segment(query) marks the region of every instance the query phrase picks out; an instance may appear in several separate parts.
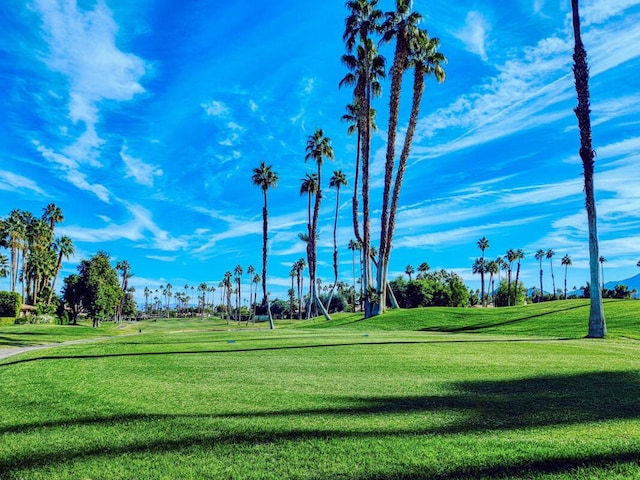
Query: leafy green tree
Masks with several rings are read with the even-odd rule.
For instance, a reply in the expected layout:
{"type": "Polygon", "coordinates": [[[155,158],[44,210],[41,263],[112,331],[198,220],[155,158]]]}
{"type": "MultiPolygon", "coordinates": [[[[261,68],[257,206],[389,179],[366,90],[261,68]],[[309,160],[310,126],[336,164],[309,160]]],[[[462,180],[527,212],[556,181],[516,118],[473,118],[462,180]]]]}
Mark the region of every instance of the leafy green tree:
{"type": "MultiPolygon", "coordinates": [[[[267,166],[264,161],[258,167],[253,169],[252,183],[262,189],[263,197],[263,260],[262,277],[263,299],[263,305],[269,306],[266,286],[267,278],[267,252],[268,230],[268,215],[267,192],[269,188],[274,188],[277,186],[278,176],[276,172],[272,170],[272,165],[267,166]]],[[[274,328],[273,320],[269,312],[269,323],[270,329],[274,328]]],[[[266,309],[270,312],[269,308],[266,309]]]]}
{"type": "Polygon", "coordinates": [[[597,219],[594,190],[594,158],[595,154],[592,147],[592,138],[590,114],[589,74],[586,51],[582,42],[578,0],[571,0],[572,10],[572,21],[574,33],[575,45],[573,58],[575,63],[573,69],[578,102],[575,112],[578,120],[580,135],[580,156],[583,164],[588,227],[591,288],[590,297],[589,338],[603,338],[606,334],[606,324],[599,285],[599,273],[598,264],[599,254],[597,228],[597,219]]]}
{"type": "Polygon", "coordinates": [[[502,280],[499,284],[499,286],[495,294],[494,305],[497,307],[501,307],[517,305],[523,305],[526,297],[526,287],[521,283],[518,284],[517,288],[513,285],[509,286],[508,280],[502,280]],[[511,298],[508,298],[510,294],[511,298]]]}
{"type": "Polygon", "coordinates": [[[110,255],[102,250],[88,260],[82,260],[78,266],[80,278],[81,302],[88,315],[92,318],[94,327],[98,327],[101,321],[114,317],[117,308],[123,295],[118,279],[118,275],[115,269],[110,265],[110,255]]]}

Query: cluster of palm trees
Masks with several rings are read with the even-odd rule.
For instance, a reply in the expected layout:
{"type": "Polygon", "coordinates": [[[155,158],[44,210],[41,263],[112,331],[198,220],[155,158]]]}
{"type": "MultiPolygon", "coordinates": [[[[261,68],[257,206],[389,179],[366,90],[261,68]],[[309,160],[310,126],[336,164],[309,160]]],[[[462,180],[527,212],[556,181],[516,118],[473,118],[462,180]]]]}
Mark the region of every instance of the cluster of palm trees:
{"type": "MultiPolygon", "coordinates": [[[[197,286],[185,284],[182,291],[173,291],[174,287],[170,282],[165,285],[160,285],[158,289],[152,290],[146,286],[144,290],[145,304],[144,310],[146,315],[159,315],[163,312],[168,316],[171,309],[171,299],[174,298],[174,307],[177,315],[184,315],[191,314],[196,310],[198,315],[204,316],[207,310],[213,312],[215,304],[214,294],[217,288],[213,286],[208,286],[204,281],[197,286]],[[195,299],[198,303],[190,303],[195,299]]],[[[130,286],[128,291],[132,291],[130,286]]]]}
{"type": "Polygon", "coordinates": [[[485,252],[490,246],[489,240],[483,236],[477,242],[477,246],[481,251],[481,256],[475,259],[472,266],[472,273],[480,275],[481,280],[480,299],[482,307],[486,307],[488,303],[487,298],[487,289],[485,287],[485,275],[489,274],[489,286],[491,290],[491,297],[495,299],[495,291],[494,278],[497,274],[500,282],[500,272],[505,271],[507,275],[507,292],[508,304],[511,305],[512,296],[511,291],[513,267],[516,261],[516,269],[515,282],[513,286],[514,292],[518,292],[518,286],[521,267],[521,261],[525,256],[522,249],[509,249],[504,256],[499,256],[492,260],[486,259],[485,252]]]}
{"type": "Polygon", "coordinates": [[[57,205],[51,203],[44,208],[40,218],[27,211],[13,209],[6,218],[0,220],[0,246],[9,250],[9,257],[0,253],[0,277],[9,277],[10,291],[21,293],[24,303],[31,305],[42,304],[51,305],[58,276],[62,266],[63,259],[67,259],[75,253],[72,240],[66,236],[55,237],[55,226],[64,220],[63,212],[57,205]]]}
{"type": "MultiPolygon", "coordinates": [[[[524,259],[525,255],[522,249],[509,249],[504,256],[499,256],[493,260],[486,260],[484,251],[490,247],[490,242],[486,237],[482,237],[477,241],[477,246],[482,252],[481,257],[475,259],[472,266],[472,273],[480,275],[481,281],[481,302],[483,306],[487,306],[487,289],[485,289],[485,275],[489,275],[489,285],[492,290],[494,287],[494,275],[500,275],[500,271],[506,271],[508,289],[507,296],[510,304],[512,296],[511,291],[513,263],[517,262],[514,288],[514,292],[517,292],[521,266],[521,260],[524,259]]],[[[568,267],[572,266],[572,258],[566,253],[561,260],[561,264],[564,269],[564,291],[556,290],[555,279],[553,268],[553,258],[556,252],[552,249],[540,249],[535,252],[534,257],[539,263],[539,267],[540,289],[535,291],[535,296],[534,301],[540,301],[544,300],[543,278],[543,262],[545,259],[549,261],[549,265],[553,288],[552,299],[557,299],[558,295],[562,295],[566,300],[567,296],[567,279],[568,267]]],[[[601,257],[601,264],[605,261],[604,257],[601,257]]],[[[495,297],[495,291],[491,296],[495,297]]]]}
{"type": "Polygon", "coordinates": [[[353,0],[347,2],[348,15],[343,36],[347,52],[343,57],[343,62],[349,71],[339,86],[353,86],[353,100],[343,118],[351,123],[347,132],[357,134],[356,171],[352,204],[354,233],[357,241],[361,244],[364,258],[363,273],[365,317],[384,312],[388,286],[387,275],[399,195],[420,109],[425,77],[433,74],[440,83],[445,77],[442,66],[447,60],[437,50],[440,42],[435,38],[430,38],[426,30],[419,27],[422,16],[417,12],[411,11],[411,0],[396,0],[396,10],[384,13],[377,8],[378,0],[353,0]],[[376,46],[396,40],[392,66],[390,70],[390,92],[387,149],[385,161],[385,175],[380,222],[381,226],[376,279],[374,287],[370,222],[369,175],[371,132],[375,129],[375,111],[372,107],[373,98],[380,96],[382,91],[380,81],[386,74],[386,62],[376,46]],[[396,140],[400,107],[400,100],[403,76],[410,68],[414,71],[413,91],[411,111],[400,156],[396,167],[396,140]],[[360,172],[362,180],[361,193],[357,192],[360,172]],[[362,200],[362,212],[359,211],[359,194],[362,200]],[[362,214],[362,229],[358,222],[362,214]]]}

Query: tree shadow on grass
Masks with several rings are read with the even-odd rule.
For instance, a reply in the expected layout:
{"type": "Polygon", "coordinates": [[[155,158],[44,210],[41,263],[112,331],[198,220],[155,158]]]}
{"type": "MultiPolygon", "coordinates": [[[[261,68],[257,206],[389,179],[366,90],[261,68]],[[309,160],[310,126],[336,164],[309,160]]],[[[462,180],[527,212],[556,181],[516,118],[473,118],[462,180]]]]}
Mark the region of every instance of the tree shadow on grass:
{"type": "MultiPolygon", "coordinates": [[[[389,442],[390,447],[397,438],[413,439],[422,436],[479,434],[497,431],[527,430],[533,428],[640,419],[640,372],[602,372],[562,376],[549,376],[504,380],[451,382],[449,394],[430,395],[371,397],[365,396],[333,397],[334,406],[304,409],[277,409],[255,413],[236,411],[195,414],[126,414],[108,417],[88,417],[10,426],[0,429],[6,446],[10,445],[11,434],[29,434],[45,436],[58,429],[70,428],[80,434],[83,427],[121,428],[132,435],[129,441],[110,444],[106,438],[69,448],[63,459],[43,443],[40,452],[24,452],[8,449],[9,454],[0,460],[0,472],[7,474],[31,467],[49,467],[92,458],[108,459],[130,454],[158,455],[179,453],[193,448],[211,450],[224,446],[236,447],[304,441],[327,442],[339,439],[352,439],[389,442]],[[444,425],[441,419],[432,422],[423,414],[444,415],[452,420],[444,425]],[[385,415],[395,417],[389,428],[379,427],[385,415]],[[311,420],[303,424],[319,426],[300,427],[300,422],[290,422],[290,416],[311,420]],[[398,427],[397,415],[406,415],[408,428],[398,427]],[[366,416],[376,419],[376,427],[366,428],[366,416]],[[359,417],[359,426],[352,428],[349,424],[359,417]],[[342,428],[327,428],[331,425],[348,425],[342,428]],[[254,421],[267,417],[269,422],[254,421]],[[158,433],[150,437],[149,430],[158,433]],[[281,423],[272,423],[281,418],[281,423]]],[[[540,473],[569,472],[579,467],[607,468],[612,465],[640,460],[640,443],[632,442],[627,447],[596,454],[591,451],[581,456],[538,458],[514,461],[497,458],[495,467],[456,466],[448,473],[419,469],[394,472],[380,472],[353,477],[361,480],[403,478],[411,480],[422,478],[499,478],[540,473]]],[[[325,404],[328,397],[320,393],[325,404]]]]}
{"type": "MultiPolygon", "coordinates": [[[[154,356],[224,354],[294,350],[314,349],[361,346],[405,345],[461,343],[532,343],[566,341],[577,340],[569,338],[521,338],[487,339],[481,339],[427,340],[400,340],[378,341],[371,340],[356,342],[333,343],[277,346],[217,349],[198,350],[135,352],[130,351],[115,353],[81,354],[71,355],[45,355],[32,358],[22,358],[5,361],[0,362],[0,368],[18,364],[55,360],[59,361],[65,360],[97,359],[154,356]]],[[[57,347],[63,345],[48,344],[36,346],[40,349],[57,347]]],[[[127,345],[124,343],[112,343],[111,347],[118,345],[127,345]]],[[[86,343],[83,341],[76,341],[75,343],[86,343]]],[[[144,342],[139,345],[150,345],[144,342]]],[[[229,341],[215,343],[229,343],[229,341]]],[[[253,339],[247,342],[253,343],[253,339]]],[[[197,344],[202,342],[192,342],[197,344]]],[[[231,342],[236,345],[235,341],[231,342]]],[[[157,346],[161,344],[153,344],[157,346]]]]}

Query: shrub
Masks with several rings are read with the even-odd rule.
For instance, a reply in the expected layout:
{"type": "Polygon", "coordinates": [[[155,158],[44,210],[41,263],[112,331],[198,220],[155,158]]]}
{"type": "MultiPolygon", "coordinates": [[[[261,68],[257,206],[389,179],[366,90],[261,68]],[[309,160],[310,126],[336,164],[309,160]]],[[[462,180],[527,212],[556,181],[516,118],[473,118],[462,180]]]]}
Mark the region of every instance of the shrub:
{"type": "Polygon", "coordinates": [[[0,317],[0,325],[12,325],[16,323],[16,318],[14,317],[0,317]]]}
{"type": "Polygon", "coordinates": [[[19,315],[22,304],[22,299],[20,295],[16,292],[0,291],[0,317],[4,317],[16,319],[19,315]]]}

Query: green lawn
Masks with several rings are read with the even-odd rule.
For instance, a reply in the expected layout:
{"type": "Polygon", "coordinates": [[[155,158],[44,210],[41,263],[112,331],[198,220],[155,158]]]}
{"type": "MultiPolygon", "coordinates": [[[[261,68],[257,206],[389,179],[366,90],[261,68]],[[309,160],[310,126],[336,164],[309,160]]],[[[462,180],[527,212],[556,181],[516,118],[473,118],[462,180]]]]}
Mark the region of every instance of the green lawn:
{"type": "MultiPolygon", "coordinates": [[[[367,321],[356,315],[341,315],[331,322],[320,320],[281,322],[275,331],[230,325],[220,320],[158,320],[117,329],[103,325],[104,332],[86,332],[87,336],[121,335],[110,339],[31,352],[0,360],[0,479],[123,479],[280,478],[347,479],[603,478],[640,479],[640,302],[612,302],[605,304],[610,335],[605,341],[584,339],[589,305],[582,300],[504,309],[428,309],[394,312],[367,321]]],[[[29,329],[47,342],[81,337],[80,327],[0,326],[0,334],[5,346],[29,340],[29,329]]]]}

